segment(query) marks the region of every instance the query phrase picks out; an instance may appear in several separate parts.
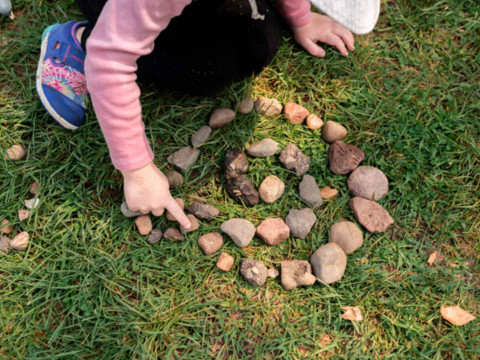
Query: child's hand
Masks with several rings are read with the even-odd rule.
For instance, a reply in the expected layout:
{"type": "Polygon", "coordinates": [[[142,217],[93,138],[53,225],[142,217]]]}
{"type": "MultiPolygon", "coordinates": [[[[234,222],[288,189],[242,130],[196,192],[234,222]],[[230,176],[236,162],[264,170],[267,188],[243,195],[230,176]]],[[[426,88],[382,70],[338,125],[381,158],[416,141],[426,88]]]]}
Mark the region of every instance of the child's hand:
{"type": "Polygon", "coordinates": [[[136,170],[126,171],[122,171],[124,179],[124,188],[125,198],[129,209],[133,211],[139,211],[146,214],[150,212],[155,216],[161,216],[166,208],[184,228],[190,228],[191,224],[183,211],[170,194],[168,181],[165,176],[152,162],[144,167],[136,170]]]}
{"type": "Polygon", "coordinates": [[[348,30],[330,18],[316,13],[312,13],[311,21],[306,25],[299,27],[292,27],[294,37],[298,44],[299,44],[312,55],[318,57],[325,57],[325,52],[323,48],[317,45],[317,42],[322,42],[336,47],[342,55],[348,55],[347,47],[350,50],[354,50],[354,39],[352,33],[348,30]]]}

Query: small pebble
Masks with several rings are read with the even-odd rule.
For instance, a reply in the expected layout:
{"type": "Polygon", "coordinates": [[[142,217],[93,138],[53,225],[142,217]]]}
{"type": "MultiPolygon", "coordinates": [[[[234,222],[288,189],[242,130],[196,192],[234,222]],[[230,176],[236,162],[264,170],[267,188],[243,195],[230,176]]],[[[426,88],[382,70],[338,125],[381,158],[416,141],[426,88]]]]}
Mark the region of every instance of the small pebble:
{"type": "Polygon", "coordinates": [[[240,114],[244,114],[244,115],[248,114],[252,111],[254,106],[254,102],[250,97],[246,97],[240,102],[237,109],[240,114]]]}
{"type": "Polygon", "coordinates": [[[187,217],[190,221],[191,222],[191,226],[189,229],[181,228],[184,233],[189,233],[194,231],[198,229],[200,225],[199,222],[195,216],[191,214],[188,214],[187,217]]]}
{"type": "Polygon", "coordinates": [[[300,197],[312,207],[315,209],[319,207],[323,204],[322,196],[321,195],[320,190],[313,176],[309,175],[304,175],[302,180],[299,186],[300,197]]]}
{"type": "Polygon", "coordinates": [[[183,186],[184,182],[184,180],[183,176],[179,173],[175,171],[170,171],[165,174],[167,178],[169,185],[169,187],[170,189],[179,187],[183,186]]]}
{"type": "Polygon", "coordinates": [[[177,228],[171,227],[172,228],[168,228],[163,235],[164,238],[168,240],[180,241],[184,241],[184,237],[183,235],[177,228]]]}
{"type": "Polygon", "coordinates": [[[2,235],[0,238],[0,254],[3,253],[8,253],[10,249],[10,246],[9,246],[11,239],[6,236],[2,235]]]}
{"type": "Polygon", "coordinates": [[[347,135],[347,130],[345,127],[338,123],[333,121],[327,121],[324,125],[322,131],[322,138],[328,143],[332,143],[336,141],[340,141],[344,139],[347,135]]]}
{"type": "Polygon", "coordinates": [[[288,261],[281,261],[281,283],[285,290],[291,290],[299,286],[306,286],[313,285],[316,281],[316,277],[312,273],[311,266],[309,262],[304,260],[292,260],[288,261]]]}
{"type": "Polygon", "coordinates": [[[12,147],[6,150],[5,160],[6,159],[8,159],[13,161],[22,160],[26,157],[27,153],[25,149],[20,145],[13,145],[12,147]]]}
{"type": "Polygon", "coordinates": [[[13,249],[18,251],[22,251],[26,249],[28,247],[29,241],[29,235],[28,233],[24,231],[15,236],[10,242],[9,246],[13,249]]]}
{"type": "Polygon", "coordinates": [[[359,197],[355,197],[350,199],[349,203],[356,220],[370,232],[375,233],[379,233],[385,231],[388,227],[394,223],[393,219],[387,211],[380,205],[376,202],[359,197]]]}
{"type": "Polygon", "coordinates": [[[159,242],[163,235],[163,232],[159,229],[153,229],[149,236],[148,235],[147,242],[150,244],[155,244],[159,242]]]}
{"type": "Polygon", "coordinates": [[[250,221],[243,219],[233,218],[221,224],[221,230],[226,234],[233,240],[236,245],[242,248],[248,246],[255,235],[256,229],[254,225],[250,221]]]}
{"type": "Polygon", "coordinates": [[[370,166],[360,166],[351,173],[348,180],[348,187],[353,195],[377,201],[389,192],[389,183],[387,178],[383,172],[377,168],[370,166]]]}
{"type": "Polygon", "coordinates": [[[329,243],[324,245],[314,252],[310,260],[315,276],[320,280],[328,284],[333,283],[341,279],[345,271],[347,263],[347,257],[341,247],[334,243],[329,243]]]}
{"type": "Polygon", "coordinates": [[[328,186],[326,186],[320,190],[321,197],[324,199],[328,199],[333,197],[337,195],[338,193],[339,192],[335,189],[328,186]]]}
{"type": "Polygon", "coordinates": [[[227,108],[221,108],[217,109],[212,113],[210,117],[209,124],[210,128],[215,129],[221,128],[222,127],[230,123],[234,120],[235,114],[236,113],[232,110],[227,108]]]}
{"type": "Polygon", "coordinates": [[[220,211],[214,206],[209,204],[198,203],[194,203],[187,209],[189,213],[193,214],[193,215],[199,219],[207,220],[211,220],[219,216],[220,211]]]}
{"type": "Polygon", "coordinates": [[[31,186],[29,190],[30,193],[34,195],[36,195],[38,186],[39,184],[36,182],[34,182],[31,186]]]}
{"type": "Polygon", "coordinates": [[[279,271],[275,268],[269,268],[267,271],[267,277],[270,278],[275,278],[279,276],[279,271]]]}
{"type": "Polygon", "coordinates": [[[18,212],[18,217],[19,221],[23,221],[29,218],[30,214],[30,211],[25,209],[20,209],[18,212]]]}
{"type": "Polygon", "coordinates": [[[363,242],[363,235],[361,231],[355,223],[348,221],[341,221],[334,224],[330,227],[329,238],[329,242],[335,243],[340,246],[347,255],[353,252],[362,246],[363,242]]]}
{"type": "Polygon", "coordinates": [[[302,175],[308,171],[310,164],[310,158],[303,153],[298,147],[297,145],[293,144],[289,144],[286,148],[281,151],[279,159],[282,164],[289,170],[295,171],[298,176],[302,175]]]}
{"type": "Polygon", "coordinates": [[[149,235],[152,230],[152,224],[151,219],[149,215],[141,215],[135,219],[135,223],[137,227],[138,231],[141,235],[149,235]]]}
{"type": "Polygon", "coordinates": [[[337,141],[330,146],[329,155],[329,162],[330,170],[334,173],[340,175],[344,175],[349,173],[356,169],[363,160],[365,156],[362,150],[357,147],[353,145],[347,144],[341,141],[337,141]]]}
{"type": "Polygon", "coordinates": [[[224,165],[225,175],[227,179],[233,178],[244,174],[247,172],[249,164],[246,155],[239,149],[232,149],[227,152],[225,158],[224,165]]]}
{"type": "Polygon", "coordinates": [[[211,232],[213,233],[209,233],[202,236],[198,239],[198,244],[203,251],[205,255],[209,255],[213,254],[219,250],[223,245],[223,239],[222,235],[217,232],[211,232]]]}
{"type": "Polygon", "coordinates": [[[234,263],[234,259],[232,256],[225,252],[222,252],[219,257],[216,264],[217,268],[221,270],[226,272],[230,270],[232,267],[234,263]]]}
{"type": "Polygon", "coordinates": [[[308,114],[306,121],[308,128],[315,130],[320,128],[323,126],[323,122],[320,117],[314,114],[310,114],[309,116],[308,114]]]}
{"type": "Polygon", "coordinates": [[[283,108],[281,104],[278,100],[270,98],[262,97],[258,97],[254,105],[257,112],[266,116],[273,116],[281,114],[283,108]]]}
{"type": "Polygon", "coordinates": [[[29,199],[24,201],[24,203],[27,208],[31,210],[37,208],[40,202],[40,199],[38,198],[34,198],[36,199],[29,199]]]}
{"type": "Polygon", "coordinates": [[[275,141],[269,138],[265,138],[265,139],[253,144],[247,149],[247,153],[252,156],[257,157],[266,157],[274,155],[277,152],[279,144],[275,141]]]}
{"type": "Polygon", "coordinates": [[[256,236],[260,238],[267,244],[272,246],[277,245],[281,243],[287,239],[290,235],[290,229],[284,221],[280,218],[270,218],[264,220],[256,229],[256,236]]]}
{"type": "Polygon", "coordinates": [[[251,284],[255,286],[262,286],[265,284],[267,277],[267,272],[268,272],[267,268],[261,261],[250,259],[242,259],[240,271],[244,278],[251,284]]]}
{"type": "Polygon", "coordinates": [[[192,137],[191,139],[191,143],[194,148],[197,148],[205,144],[205,143],[208,139],[213,129],[208,126],[204,126],[198,130],[192,137]]]}
{"type": "MultiPolygon", "coordinates": [[[[167,209],[166,214],[166,216],[167,220],[172,221],[177,221],[177,220],[167,209]]],[[[176,198],[173,200],[175,200],[182,210],[184,210],[184,203],[182,199],[180,198],[176,198]]]]}
{"type": "Polygon", "coordinates": [[[298,104],[292,102],[288,102],[285,106],[283,110],[284,113],[290,123],[291,124],[295,124],[302,123],[306,118],[309,114],[309,111],[302,106],[298,104]]]}
{"type": "Polygon", "coordinates": [[[141,212],[137,211],[131,211],[128,207],[127,203],[125,202],[123,202],[120,207],[120,209],[122,213],[125,217],[130,218],[141,216],[143,215],[141,212]]]}
{"type": "Polygon", "coordinates": [[[289,228],[292,236],[302,239],[306,238],[317,219],[313,211],[309,208],[305,208],[300,210],[295,209],[291,209],[288,214],[285,221],[289,228]]]}
{"type": "Polygon", "coordinates": [[[260,185],[258,192],[260,197],[264,202],[268,203],[272,203],[278,199],[283,195],[285,189],[285,185],[283,181],[274,175],[269,175],[264,179],[260,185]]]}
{"type": "Polygon", "coordinates": [[[9,224],[9,220],[5,219],[3,219],[1,223],[0,232],[1,233],[6,234],[10,234],[12,232],[13,228],[11,225],[7,225],[9,224]]]}
{"type": "Polygon", "coordinates": [[[232,198],[239,203],[250,207],[258,204],[259,200],[259,194],[249,179],[245,175],[242,175],[232,178],[227,181],[227,191],[232,198]]]}
{"type": "Polygon", "coordinates": [[[171,164],[182,170],[187,171],[194,165],[198,158],[201,151],[190,146],[186,146],[172,154],[166,160],[171,164]]]}

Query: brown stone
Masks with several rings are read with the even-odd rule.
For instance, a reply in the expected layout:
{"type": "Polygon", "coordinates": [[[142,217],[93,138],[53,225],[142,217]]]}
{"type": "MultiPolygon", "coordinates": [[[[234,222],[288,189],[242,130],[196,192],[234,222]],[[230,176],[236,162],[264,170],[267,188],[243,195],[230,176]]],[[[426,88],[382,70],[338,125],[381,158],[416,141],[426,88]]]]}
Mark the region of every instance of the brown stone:
{"type": "Polygon", "coordinates": [[[191,214],[188,214],[187,217],[189,219],[191,223],[191,227],[188,229],[186,229],[182,227],[182,231],[185,233],[189,233],[194,231],[198,229],[200,225],[199,222],[195,216],[191,214]]]}
{"type": "Polygon", "coordinates": [[[263,221],[256,229],[256,235],[263,240],[266,244],[271,245],[277,245],[281,243],[287,239],[290,235],[290,230],[284,221],[280,218],[270,218],[263,221]]]}
{"type": "Polygon", "coordinates": [[[249,97],[246,97],[240,102],[237,109],[240,114],[246,114],[250,113],[253,109],[254,105],[254,101],[249,97]]]}
{"type": "Polygon", "coordinates": [[[173,227],[169,228],[168,228],[163,235],[164,238],[168,240],[180,241],[184,241],[184,237],[180,231],[176,228],[173,227]]]}
{"type": "Polygon", "coordinates": [[[36,182],[34,182],[31,186],[29,190],[30,193],[34,195],[36,195],[38,186],[39,184],[36,182]]]}
{"type": "Polygon", "coordinates": [[[335,189],[328,186],[326,186],[320,190],[320,193],[323,199],[328,199],[333,197],[337,195],[338,193],[339,192],[335,189]]]}
{"type": "Polygon", "coordinates": [[[3,219],[1,223],[0,232],[0,233],[5,234],[10,234],[12,232],[13,228],[11,225],[7,225],[9,224],[9,220],[5,219],[3,219]]]}
{"type": "Polygon", "coordinates": [[[362,150],[357,147],[353,145],[347,144],[341,141],[337,141],[330,147],[329,154],[329,160],[330,170],[334,173],[340,175],[344,175],[349,173],[356,169],[363,160],[365,156],[362,150]]]}
{"type": "Polygon", "coordinates": [[[217,109],[211,114],[209,122],[209,126],[213,129],[217,129],[222,127],[232,122],[235,116],[235,112],[233,110],[226,108],[220,108],[218,109],[217,109]]]}
{"type": "Polygon", "coordinates": [[[18,251],[22,251],[26,249],[28,247],[29,241],[29,235],[28,233],[24,231],[15,236],[10,242],[9,246],[13,249],[18,251]]]}
{"type": "Polygon", "coordinates": [[[288,120],[291,124],[295,124],[302,123],[306,118],[309,114],[309,111],[302,106],[292,102],[288,102],[284,107],[283,111],[288,120]]]}
{"type": "Polygon", "coordinates": [[[340,124],[333,121],[327,121],[324,125],[322,131],[322,137],[326,142],[331,143],[342,140],[347,136],[347,129],[343,126],[340,124]]]}
{"type": "Polygon", "coordinates": [[[306,286],[313,285],[316,281],[316,277],[312,273],[311,266],[308,261],[302,260],[291,260],[281,262],[281,283],[285,290],[291,290],[299,286],[306,286]]]}
{"type": "Polygon", "coordinates": [[[214,253],[222,247],[223,243],[223,236],[217,232],[211,232],[213,233],[209,233],[202,236],[198,239],[198,244],[203,251],[205,255],[210,255],[214,253]]]}
{"type": "Polygon", "coordinates": [[[388,227],[394,223],[393,219],[385,209],[380,205],[376,202],[359,197],[355,197],[349,201],[350,206],[353,212],[355,217],[360,224],[366,228],[369,232],[378,233],[385,231],[388,227]]]}
{"type": "Polygon", "coordinates": [[[281,179],[274,175],[268,175],[262,182],[259,187],[258,193],[260,197],[264,202],[268,203],[272,203],[283,195],[285,189],[285,185],[281,179]]]}
{"type": "Polygon", "coordinates": [[[232,267],[234,262],[234,258],[232,256],[225,252],[222,252],[219,257],[216,264],[217,268],[221,270],[226,272],[230,270],[232,267]]]}
{"type": "Polygon", "coordinates": [[[313,130],[319,129],[323,126],[323,122],[320,117],[314,114],[311,114],[307,116],[306,121],[308,128],[312,129],[313,130]]]}
{"type": "MultiPolygon", "coordinates": [[[[167,220],[172,221],[177,221],[177,220],[167,209],[166,214],[166,216],[167,220]]],[[[184,210],[184,203],[182,199],[180,198],[176,198],[173,200],[175,200],[182,210],[184,210]]]]}
{"type": "Polygon", "coordinates": [[[143,215],[141,216],[140,216],[135,219],[135,223],[140,234],[143,235],[149,235],[152,230],[152,224],[151,219],[149,215],[143,215]]]}
{"type": "Polygon", "coordinates": [[[184,180],[183,176],[179,173],[175,171],[170,171],[165,174],[167,178],[169,185],[170,189],[183,186],[184,182],[184,180]]]}

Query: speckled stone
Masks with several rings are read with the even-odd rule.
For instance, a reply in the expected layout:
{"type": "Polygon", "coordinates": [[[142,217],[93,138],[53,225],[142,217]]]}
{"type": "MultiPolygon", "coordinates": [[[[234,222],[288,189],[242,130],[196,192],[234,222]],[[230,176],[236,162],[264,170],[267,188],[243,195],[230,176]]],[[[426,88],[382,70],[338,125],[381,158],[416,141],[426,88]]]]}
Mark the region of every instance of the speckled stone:
{"type": "Polygon", "coordinates": [[[2,235],[0,238],[0,254],[5,254],[9,252],[10,248],[10,246],[9,246],[11,239],[6,236],[2,235]]]}
{"type": "Polygon", "coordinates": [[[316,277],[312,273],[311,267],[309,262],[304,260],[292,260],[288,261],[281,261],[281,283],[285,290],[291,290],[299,286],[306,286],[313,285],[316,281],[316,277]]]}
{"type": "Polygon", "coordinates": [[[365,156],[362,150],[357,147],[353,145],[347,144],[341,141],[337,141],[331,145],[329,152],[329,162],[330,170],[334,173],[340,175],[344,175],[349,173],[356,169],[363,160],[365,156]]]}
{"type": "Polygon", "coordinates": [[[308,171],[310,164],[310,158],[303,153],[298,147],[297,145],[293,144],[289,144],[286,148],[281,151],[279,159],[282,164],[289,170],[295,171],[298,176],[302,175],[308,171]]]}
{"type": "Polygon", "coordinates": [[[25,209],[20,209],[18,212],[18,217],[19,221],[23,221],[29,218],[30,216],[30,211],[25,209]]]}
{"type": "Polygon", "coordinates": [[[262,286],[265,284],[267,277],[267,272],[268,272],[267,268],[261,261],[250,259],[243,259],[241,265],[240,271],[244,278],[251,284],[255,286],[262,286]]]}
{"type": "Polygon", "coordinates": [[[193,214],[193,215],[199,219],[207,220],[211,220],[219,216],[220,212],[215,206],[209,204],[199,203],[194,203],[187,209],[189,213],[193,214]]]}

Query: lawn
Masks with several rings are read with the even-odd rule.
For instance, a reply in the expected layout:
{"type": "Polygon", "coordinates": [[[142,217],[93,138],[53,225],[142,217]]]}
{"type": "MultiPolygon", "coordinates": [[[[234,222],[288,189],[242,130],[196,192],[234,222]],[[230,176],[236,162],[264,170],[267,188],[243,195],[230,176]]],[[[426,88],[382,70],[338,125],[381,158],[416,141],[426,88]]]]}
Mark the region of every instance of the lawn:
{"type": "MultiPolygon", "coordinates": [[[[239,273],[240,259],[250,256],[278,269],[283,259],[306,259],[328,240],[328,228],[339,219],[355,220],[348,204],[347,178],[328,171],[328,145],[321,138],[321,130],[313,131],[302,125],[291,125],[281,116],[267,118],[257,114],[237,115],[234,123],[214,131],[182,188],[172,191],[188,204],[200,199],[218,207],[222,215],[212,222],[202,222],[200,229],[187,235],[185,243],[162,240],[153,246],[137,233],[132,219],[125,219],[118,208],[123,200],[122,177],[110,163],[107,147],[92,109],[85,125],[73,133],[61,129],[49,118],[36,96],[35,73],[42,30],[50,24],[81,16],[73,1],[18,0],[14,2],[16,20],[0,20],[0,150],[20,142],[28,150],[27,160],[15,162],[0,160],[0,219],[10,219],[14,234],[27,230],[32,240],[26,251],[0,255],[0,359],[226,359],[322,359],[480,359],[480,14],[480,5],[476,0],[383,1],[379,24],[372,34],[356,37],[356,50],[347,58],[328,47],[326,59],[314,59],[296,45],[288,32],[275,61],[259,76],[234,85],[215,97],[204,98],[184,96],[142,86],[142,102],[147,135],[155,152],[155,162],[164,172],[172,169],[166,160],[169,154],[187,144],[192,134],[207,122],[209,114],[217,107],[232,107],[246,95],[276,97],[280,102],[296,101],[312,112],[345,125],[350,130],[345,142],[357,145],[367,154],[363,164],[379,167],[390,180],[390,192],[379,202],[395,218],[395,224],[382,234],[364,232],[364,246],[349,256],[343,280],[330,285],[318,284],[285,292],[278,279],[269,279],[264,287],[252,287],[239,273]],[[228,197],[222,172],[224,152],[235,146],[243,148],[268,136],[282,144],[295,143],[313,160],[310,171],[321,187],[328,185],[339,190],[339,194],[315,211],[318,221],[306,240],[292,238],[276,247],[268,247],[256,238],[248,248],[238,249],[226,236],[223,250],[235,257],[234,269],[224,274],[216,268],[217,255],[204,256],[196,241],[201,234],[218,230],[222,222],[232,217],[247,218],[256,225],[269,216],[285,217],[290,209],[305,207],[297,192],[301,178],[283,168],[276,157],[250,160],[249,175],[257,187],[268,174],[275,174],[287,183],[284,196],[273,204],[245,208],[228,197]],[[478,318],[459,328],[440,318],[440,305],[458,305],[478,318]],[[39,182],[40,205],[25,222],[16,217],[33,182],[39,182]],[[343,306],[360,306],[365,318],[361,323],[341,319],[343,306]],[[430,266],[426,261],[434,249],[445,257],[430,266]]],[[[154,225],[166,230],[167,220],[155,217],[154,225]]]]}

